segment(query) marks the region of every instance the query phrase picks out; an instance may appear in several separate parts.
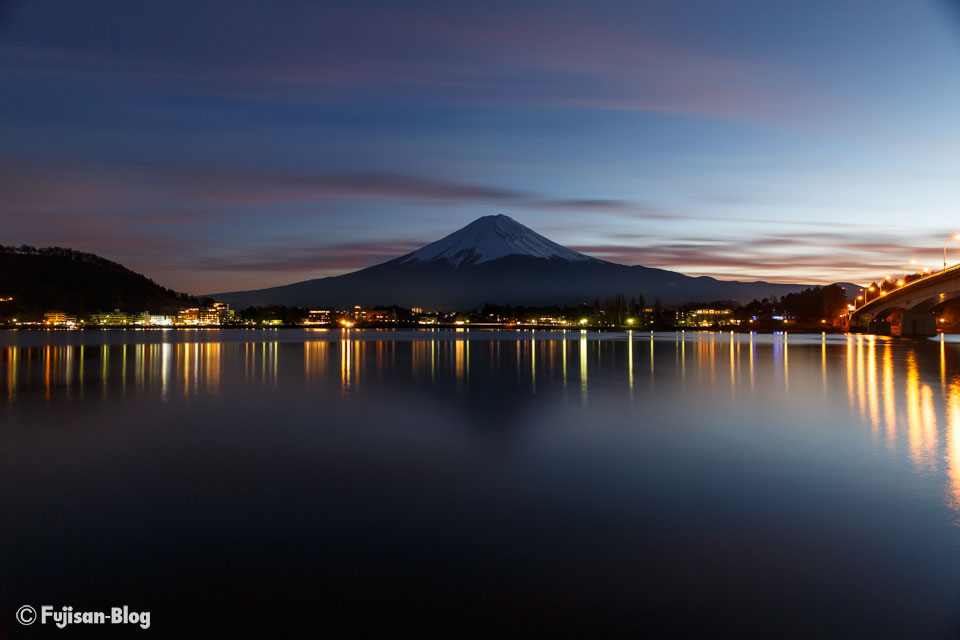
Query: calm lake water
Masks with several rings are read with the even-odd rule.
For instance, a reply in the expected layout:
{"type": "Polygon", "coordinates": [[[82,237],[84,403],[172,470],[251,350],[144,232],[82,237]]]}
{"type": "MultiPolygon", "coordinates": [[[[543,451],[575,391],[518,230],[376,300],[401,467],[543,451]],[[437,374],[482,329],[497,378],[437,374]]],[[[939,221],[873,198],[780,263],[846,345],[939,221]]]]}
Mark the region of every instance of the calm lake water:
{"type": "Polygon", "coordinates": [[[847,336],[691,333],[247,331],[0,332],[0,637],[38,631],[17,627],[11,612],[23,604],[99,609],[121,604],[152,612],[153,635],[202,629],[214,632],[308,624],[319,634],[412,629],[433,636],[671,632],[696,636],[925,638],[960,637],[960,341],[847,336]]]}

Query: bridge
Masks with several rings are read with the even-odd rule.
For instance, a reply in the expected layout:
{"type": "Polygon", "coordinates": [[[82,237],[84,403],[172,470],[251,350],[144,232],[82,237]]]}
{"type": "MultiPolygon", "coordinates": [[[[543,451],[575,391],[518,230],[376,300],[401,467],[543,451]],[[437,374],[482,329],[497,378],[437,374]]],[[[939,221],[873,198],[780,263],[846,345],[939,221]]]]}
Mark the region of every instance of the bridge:
{"type": "Polygon", "coordinates": [[[849,331],[864,332],[890,335],[890,317],[897,315],[900,319],[900,336],[936,336],[936,318],[933,312],[934,307],[946,301],[960,296],[960,264],[920,278],[883,294],[878,292],[876,297],[868,301],[850,313],[849,320],[849,331]]]}

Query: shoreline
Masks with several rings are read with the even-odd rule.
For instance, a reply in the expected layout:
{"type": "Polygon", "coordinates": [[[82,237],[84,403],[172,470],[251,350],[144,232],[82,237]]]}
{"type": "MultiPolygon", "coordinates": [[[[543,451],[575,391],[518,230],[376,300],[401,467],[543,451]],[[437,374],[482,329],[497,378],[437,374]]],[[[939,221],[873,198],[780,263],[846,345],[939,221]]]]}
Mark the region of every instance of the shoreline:
{"type": "MultiPolygon", "coordinates": [[[[330,332],[377,331],[416,332],[428,333],[438,331],[473,332],[565,332],[576,333],[582,331],[605,333],[664,333],[769,334],[789,333],[811,335],[817,334],[858,335],[876,335],[833,327],[776,327],[747,328],[732,326],[714,328],[678,327],[662,327],[646,329],[637,328],[582,325],[568,327],[549,325],[470,325],[440,324],[427,326],[414,326],[378,325],[345,327],[331,326],[278,325],[250,326],[235,325],[180,327],[100,326],[66,327],[0,326],[0,331],[37,333],[44,332],[69,333],[76,332],[159,332],[260,331],[297,330],[326,333],[330,332]]],[[[960,334],[960,329],[938,329],[937,335],[951,335],[960,334]]],[[[887,337],[901,337],[895,334],[887,337]]]]}

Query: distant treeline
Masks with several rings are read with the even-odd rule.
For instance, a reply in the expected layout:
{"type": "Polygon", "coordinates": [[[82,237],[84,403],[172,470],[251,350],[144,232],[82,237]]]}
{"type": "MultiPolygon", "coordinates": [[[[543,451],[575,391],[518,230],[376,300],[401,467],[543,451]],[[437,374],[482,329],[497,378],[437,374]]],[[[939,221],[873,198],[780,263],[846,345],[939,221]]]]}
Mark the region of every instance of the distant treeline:
{"type": "Polygon", "coordinates": [[[37,248],[26,246],[12,247],[0,245],[0,298],[14,298],[0,304],[0,318],[41,316],[44,312],[53,310],[74,314],[117,309],[127,312],[147,311],[157,314],[174,314],[181,308],[198,305],[198,299],[163,287],[153,281],[114,262],[96,255],[59,247],[37,248]]]}
{"type": "Polygon", "coordinates": [[[636,326],[659,328],[674,326],[683,315],[700,309],[729,310],[731,319],[761,323],[787,318],[801,324],[818,325],[823,320],[834,323],[846,309],[848,303],[844,289],[838,285],[812,287],[779,298],[772,296],[743,305],[731,300],[692,302],[677,306],[664,307],[657,297],[650,305],[643,294],[628,297],[624,294],[604,299],[595,298],[592,303],[573,307],[567,306],[530,307],[516,306],[485,305],[478,315],[483,318],[491,315],[516,318],[522,321],[531,321],[543,317],[562,318],[575,321],[585,318],[592,325],[605,325],[623,326],[633,322],[636,326]]]}
{"type": "Polygon", "coordinates": [[[827,285],[829,286],[807,288],[800,292],[788,294],[778,299],[774,296],[768,299],[755,300],[735,310],[735,316],[740,319],[747,320],[754,318],[762,321],[778,316],[788,317],[802,323],[815,324],[823,320],[833,322],[845,311],[848,303],[844,289],[838,285],[827,285]]]}
{"type": "MultiPolygon", "coordinates": [[[[535,306],[486,304],[482,307],[466,310],[441,312],[426,310],[422,313],[396,306],[375,306],[373,310],[393,310],[398,324],[415,324],[421,315],[435,316],[441,322],[464,318],[474,323],[511,321],[536,322],[552,319],[578,323],[584,321],[592,326],[631,326],[656,329],[673,328],[687,314],[701,309],[730,310],[730,319],[761,324],[787,318],[800,324],[819,325],[821,320],[835,322],[846,308],[847,302],[844,289],[836,284],[823,287],[813,287],[778,298],[774,296],[742,305],[730,300],[703,302],[693,302],[677,306],[664,306],[657,297],[649,306],[643,294],[633,296],[619,295],[579,305],[559,305],[535,306]]],[[[269,305],[249,307],[238,312],[238,317],[244,321],[265,322],[278,321],[283,324],[292,325],[302,323],[310,313],[308,308],[298,306],[269,305]]],[[[354,316],[352,310],[334,310],[333,318],[354,316]]]]}

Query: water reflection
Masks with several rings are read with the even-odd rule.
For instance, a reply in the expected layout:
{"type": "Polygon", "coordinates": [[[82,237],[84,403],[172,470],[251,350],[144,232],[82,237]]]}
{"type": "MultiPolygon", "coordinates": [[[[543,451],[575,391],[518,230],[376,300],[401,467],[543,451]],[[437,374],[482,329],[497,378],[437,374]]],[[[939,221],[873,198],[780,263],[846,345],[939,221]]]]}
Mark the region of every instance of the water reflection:
{"type": "Polygon", "coordinates": [[[588,333],[545,332],[513,334],[495,339],[470,331],[405,340],[359,338],[348,330],[301,342],[189,342],[150,344],[13,346],[0,348],[0,392],[7,412],[26,405],[48,406],[80,400],[112,402],[119,398],[131,401],[154,394],[165,402],[217,395],[238,389],[253,391],[299,384],[312,393],[330,391],[345,397],[364,397],[367,384],[411,385],[455,398],[481,399],[494,392],[515,396],[536,396],[587,407],[603,394],[618,393],[633,406],[655,401],[657,393],[681,401],[693,391],[704,399],[704,415],[709,417],[709,402],[724,401],[745,412],[759,411],[760,403],[789,398],[820,403],[851,415],[876,450],[920,476],[943,482],[946,503],[960,515],[960,346],[943,340],[910,342],[867,336],[721,334],[690,332],[657,335],[637,332],[600,336],[588,333]]]}
{"type": "Polygon", "coordinates": [[[955,380],[950,384],[949,397],[947,408],[946,461],[948,468],[949,505],[956,513],[960,513],[960,382],[955,380]]]}
{"type": "MultiPolygon", "coordinates": [[[[217,394],[220,388],[224,346],[219,343],[189,343],[173,344],[155,344],[86,346],[82,345],[49,345],[41,348],[11,347],[0,349],[0,356],[7,406],[11,407],[19,400],[26,402],[33,398],[19,397],[21,391],[41,394],[44,403],[60,400],[85,399],[92,387],[103,399],[113,394],[123,397],[132,389],[140,393],[156,387],[163,399],[169,395],[172,385],[179,385],[184,398],[198,393],[217,394]]],[[[231,356],[240,356],[244,348],[248,353],[252,345],[226,345],[231,348],[231,356]]],[[[269,365],[272,379],[276,380],[276,360],[261,365],[265,375],[269,365]]],[[[264,344],[258,347],[272,354],[276,353],[276,345],[264,344]]]]}

